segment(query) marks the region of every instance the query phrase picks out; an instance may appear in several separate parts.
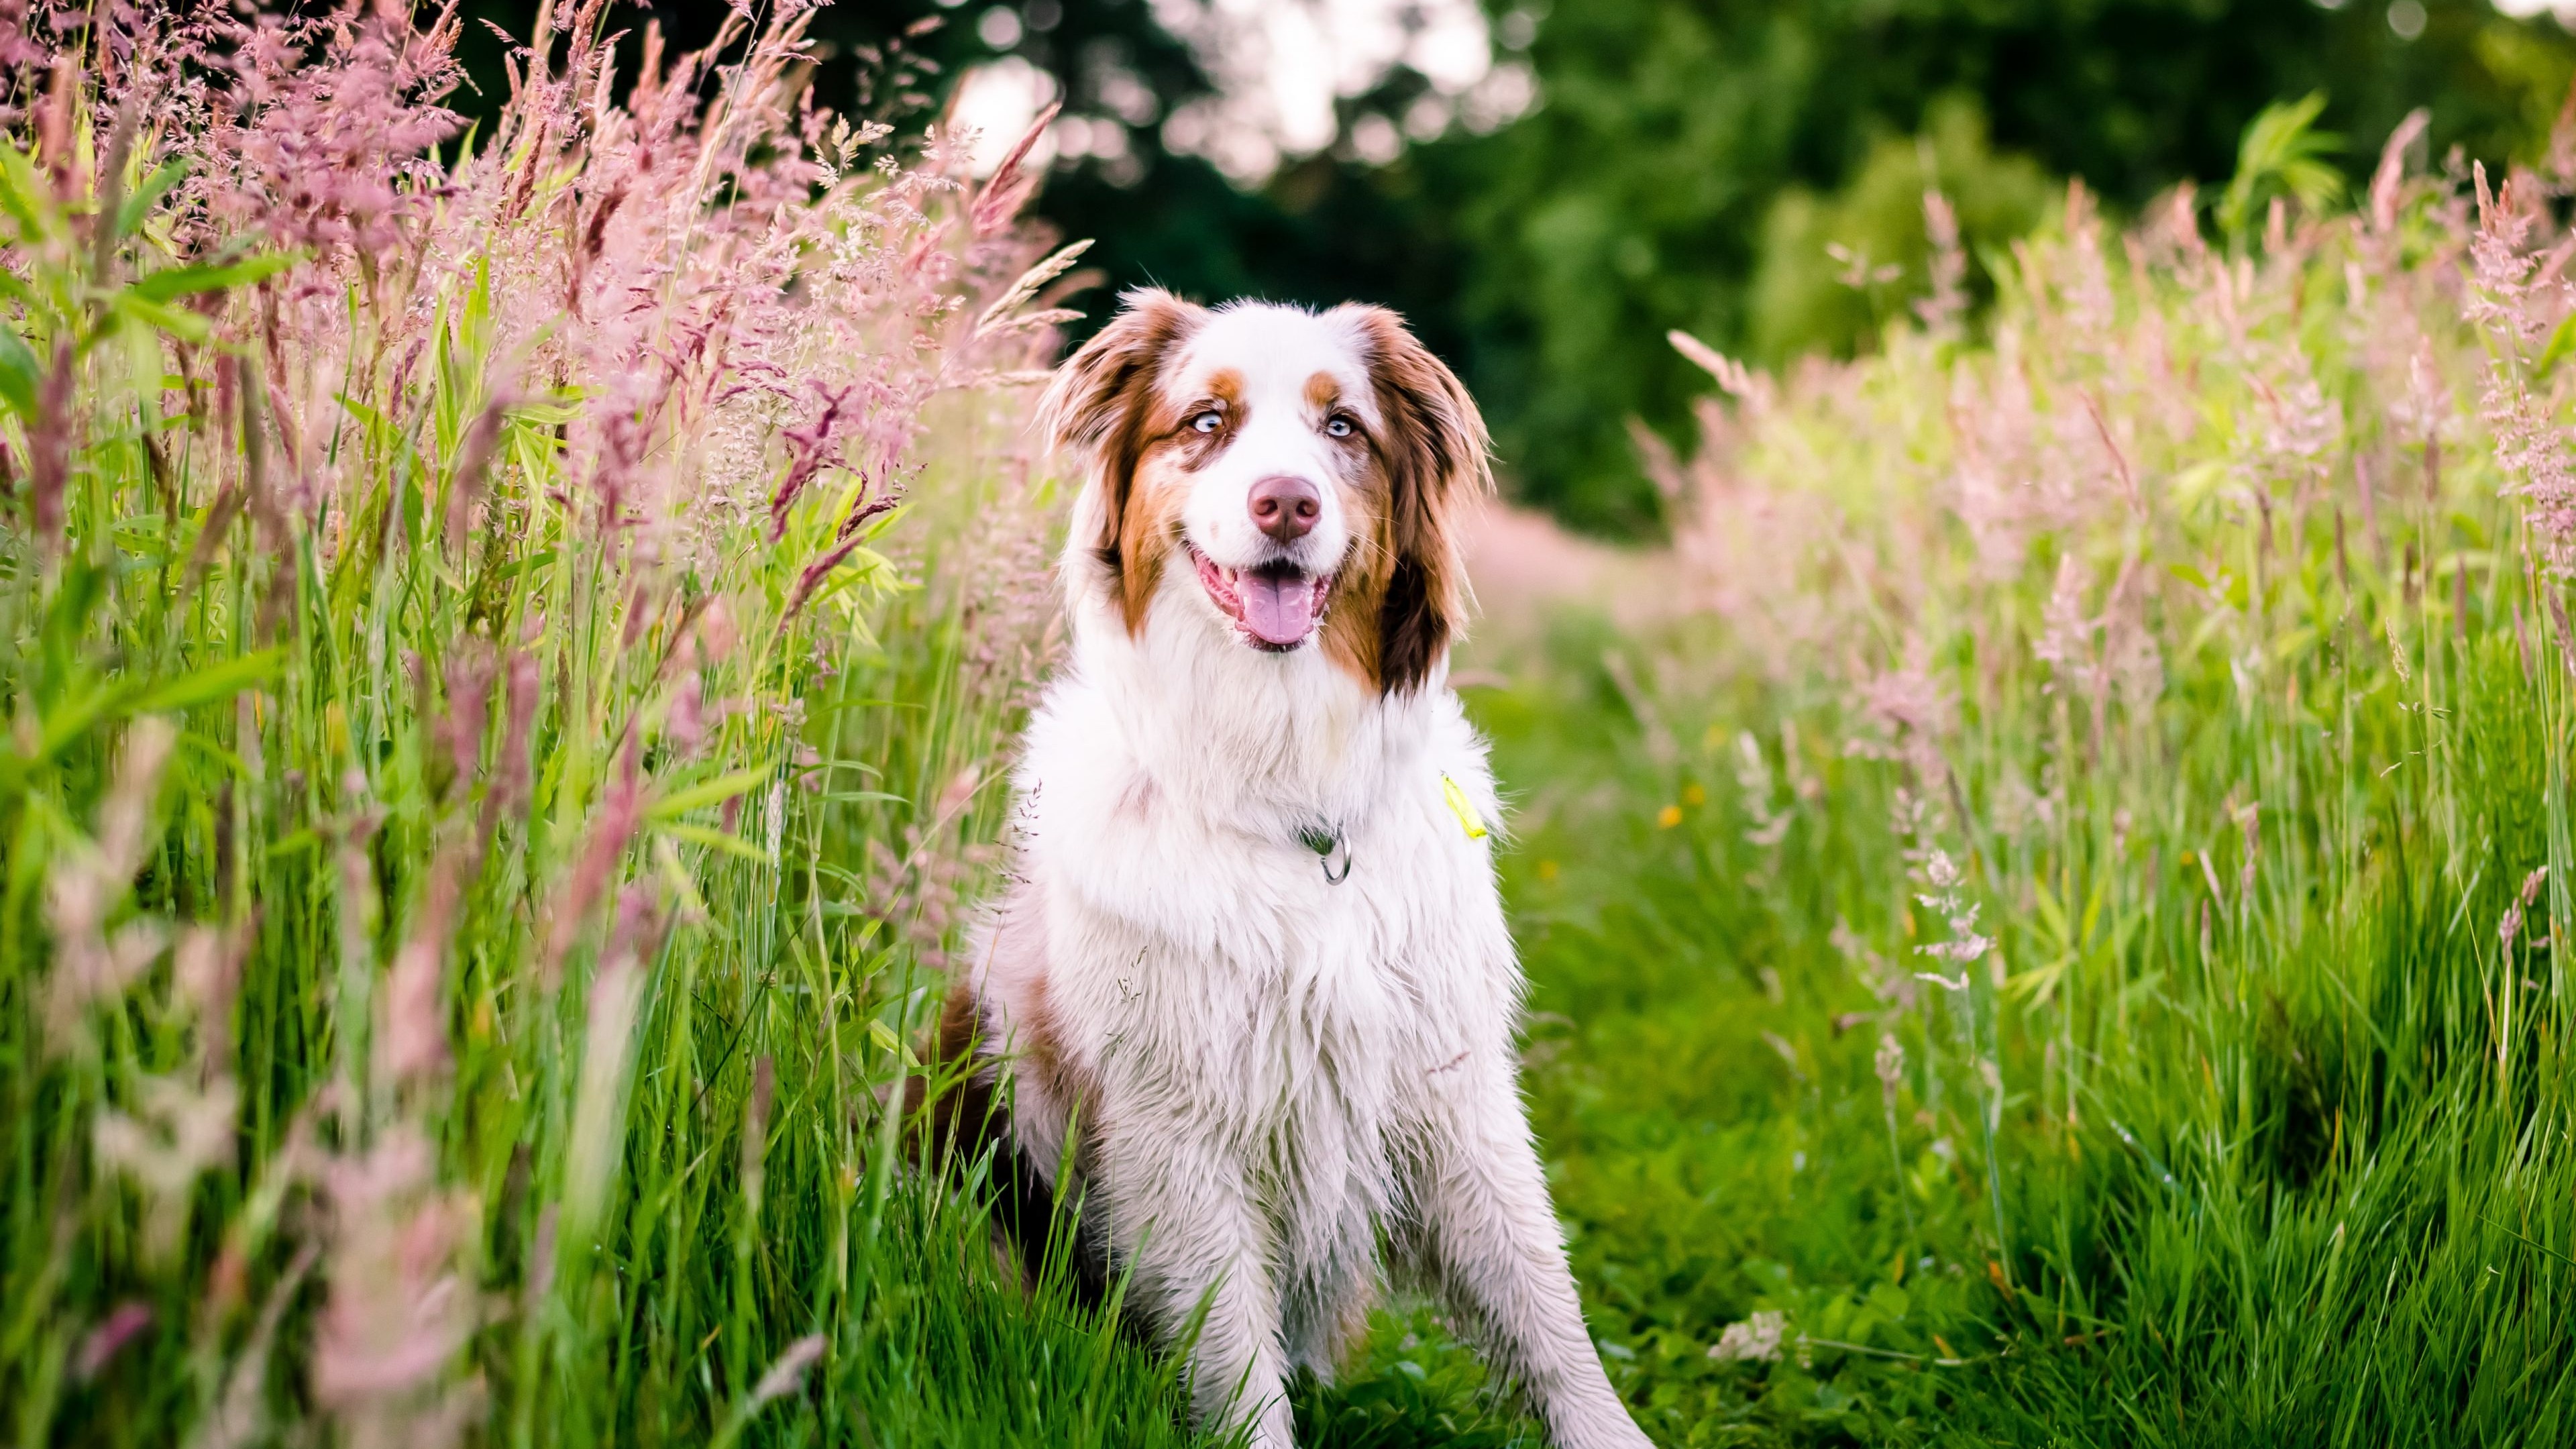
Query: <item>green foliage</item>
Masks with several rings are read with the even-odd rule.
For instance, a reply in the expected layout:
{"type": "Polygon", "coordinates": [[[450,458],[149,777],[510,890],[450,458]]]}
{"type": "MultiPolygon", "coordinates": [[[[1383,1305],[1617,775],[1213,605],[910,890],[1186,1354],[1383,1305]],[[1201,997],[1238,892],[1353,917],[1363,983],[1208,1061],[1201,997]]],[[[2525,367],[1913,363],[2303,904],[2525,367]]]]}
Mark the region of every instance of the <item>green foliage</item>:
{"type": "Polygon", "coordinates": [[[1778,365],[1812,350],[1848,357],[1933,290],[1934,245],[1927,231],[1925,193],[1936,189],[1952,208],[1966,271],[1963,302],[1980,306],[1994,295],[1993,277],[1972,258],[2007,256],[2010,245],[2040,225],[2056,190],[2047,174],[2026,155],[1999,154],[1990,147],[1982,115],[1973,99],[1961,96],[1935,104],[1919,137],[1881,136],[1845,186],[1827,196],[1794,185],[1778,196],[1764,222],[1759,259],[1749,287],[1746,348],[1751,356],[1778,365]]]}
{"type": "Polygon", "coordinates": [[[1655,532],[1663,512],[1631,445],[1627,420],[1639,417],[1677,445],[1686,443],[1693,375],[1653,342],[1676,327],[1722,347],[1773,357],[1848,344],[1913,293],[1891,286],[1882,298],[1831,306],[1807,279],[1834,266],[1805,249],[1850,224],[1889,261],[1906,245],[1895,199],[1869,200],[1893,173],[1888,138],[1921,135],[1943,145],[1940,105],[1972,98],[1991,122],[1994,147],[2060,177],[2079,177],[2116,207],[2137,208],[2175,181],[2232,174],[2242,128],[2278,98],[2327,89],[2326,123],[2373,146],[2417,103],[2432,108],[2434,155],[2460,143],[2475,157],[2536,159],[2566,88],[2575,45],[2551,22],[2511,22],[2468,0],[2432,4],[2425,34],[2409,43],[2390,32],[2382,5],[2324,9],[2306,0],[2110,0],[2096,4],[1705,4],[1695,0],[1608,0],[1547,8],[1529,53],[1545,103],[1498,135],[1425,147],[1402,163],[1426,174],[1441,222],[1430,229],[1461,274],[1453,310],[1470,381],[1495,418],[1500,452],[1521,496],[1586,529],[1655,532]],[[1811,218],[1783,196],[1844,194],[1811,218]]]}
{"type": "Polygon", "coordinates": [[[2325,107],[2327,97],[2320,91],[2294,103],[2280,103],[2266,108],[2249,124],[2240,143],[2234,175],[2216,204],[2213,219],[2223,237],[2241,246],[2249,238],[2265,205],[2278,195],[2293,198],[2311,215],[2321,213],[2339,199],[2343,188],[2343,175],[2324,159],[2340,150],[2340,138],[2314,129],[2314,123],[2325,107]]]}

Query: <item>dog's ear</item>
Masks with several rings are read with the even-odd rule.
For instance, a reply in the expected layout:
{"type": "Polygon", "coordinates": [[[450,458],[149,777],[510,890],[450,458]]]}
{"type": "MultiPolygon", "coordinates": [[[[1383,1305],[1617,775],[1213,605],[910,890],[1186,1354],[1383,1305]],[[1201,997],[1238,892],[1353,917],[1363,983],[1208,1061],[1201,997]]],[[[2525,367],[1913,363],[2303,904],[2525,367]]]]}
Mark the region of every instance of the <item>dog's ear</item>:
{"type": "Polygon", "coordinates": [[[1092,545],[1114,577],[1120,569],[1121,533],[1139,459],[1148,441],[1154,386],[1167,355],[1205,317],[1205,310],[1160,289],[1150,288],[1125,292],[1118,315],[1058,368],[1041,404],[1039,418],[1053,445],[1082,457],[1097,495],[1096,535],[1092,545]]]}
{"type": "Polygon", "coordinates": [[[1396,314],[1380,307],[1352,308],[1367,347],[1389,486],[1387,537],[1392,562],[1380,610],[1377,666],[1381,691],[1390,694],[1418,688],[1464,628],[1469,600],[1459,537],[1464,510],[1492,489],[1488,432],[1471,398],[1452,371],[1415,338],[1396,314]]]}

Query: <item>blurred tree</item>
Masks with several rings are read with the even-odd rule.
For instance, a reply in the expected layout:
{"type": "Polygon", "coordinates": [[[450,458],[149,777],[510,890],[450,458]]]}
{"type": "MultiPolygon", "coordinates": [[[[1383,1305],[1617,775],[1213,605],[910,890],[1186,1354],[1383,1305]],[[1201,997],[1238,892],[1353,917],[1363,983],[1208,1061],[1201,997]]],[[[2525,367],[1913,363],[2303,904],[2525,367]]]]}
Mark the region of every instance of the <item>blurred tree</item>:
{"type": "Polygon", "coordinates": [[[1762,363],[1777,365],[1811,349],[1851,354],[1932,291],[1932,248],[1925,214],[1926,191],[1937,188],[1951,208],[1965,274],[1960,280],[1963,303],[1980,308],[1994,292],[1981,258],[1999,255],[2042,222],[2060,187],[2030,156],[1992,150],[1982,109],[1972,97],[1955,93],[1934,104],[1921,132],[1911,138],[1885,132],[1874,138],[1856,173],[1838,191],[1822,195],[1800,184],[1787,187],[1769,206],[1749,287],[1743,349],[1762,363]]]}
{"type": "MultiPolygon", "coordinates": [[[[1321,197],[1291,169],[1274,188],[1300,204],[1284,205],[1262,190],[1237,188],[1206,160],[1167,146],[1162,123],[1176,110],[1213,92],[1213,84],[1188,45],[1158,23],[1150,0],[1022,0],[1005,4],[942,3],[938,0],[839,0],[818,10],[808,25],[816,59],[813,87],[819,104],[913,128],[940,115],[958,79],[975,66],[1016,58],[1051,78],[1065,110],[1038,210],[1066,236],[1095,239],[1085,265],[1108,284],[1077,303],[1104,313],[1116,289],[1157,282],[1204,299],[1250,294],[1309,301],[1377,294],[1366,285],[1373,253],[1401,266],[1403,230],[1379,212],[1346,229],[1339,218],[1361,189],[1321,197]]],[[[460,51],[477,88],[452,102],[469,113],[491,114],[507,92],[504,35],[523,42],[535,22],[541,0],[465,0],[469,24],[460,51]]],[[[608,25],[636,34],[656,23],[674,53],[708,44],[727,12],[712,0],[617,0],[608,25]]],[[[637,40],[622,48],[631,82],[637,40]]]]}
{"type": "MultiPolygon", "coordinates": [[[[1171,146],[1163,124],[1174,112],[1214,93],[1213,83],[1191,48],[1157,20],[1154,0],[1017,0],[999,4],[927,0],[835,0],[813,16],[815,96],[832,109],[915,127],[939,115],[959,79],[975,66],[1022,60],[1051,78],[1066,108],[1050,176],[1035,208],[1066,237],[1095,240],[1083,264],[1103,285],[1073,302],[1094,314],[1076,332],[1099,325],[1120,289],[1155,283],[1205,301],[1248,295],[1321,306],[1359,298],[1398,307],[1436,351],[1455,358],[1467,348],[1456,303],[1461,260],[1446,239],[1456,194],[1429,195],[1413,169],[1369,167],[1348,146],[1288,162],[1264,186],[1238,187],[1205,158],[1171,146]]],[[[508,90],[504,54],[531,32],[541,0],[463,0],[468,22],[460,52],[476,88],[450,102],[469,115],[494,114],[508,90]]],[[[656,23],[674,52],[708,44],[727,13],[715,0],[616,0],[608,25],[639,34],[656,23]]],[[[1340,101],[1343,119],[1400,117],[1429,90],[1423,77],[1401,68],[1365,94],[1340,101]]],[[[637,39],[622,49],[630,83],[637,39]]]]}
{"type": "MultiPolygon", "coordinates": [[[[1067,106],[1054,173],[1037,206],[1067,235],[1097,239],[1087,260],[1113,289],[1154,282],[1206,300],[1245,294],[1320,304],[1356,297],[1395,306],[1466,375],[1493,420],[1509,487],[1576,525],[1606,532],[1653,532],[1662,510],[1633,453],[1631,419],[1685,443],[1689,400],[1706,381],[1661,341],[1674,326],[1763,360],[1861,347],[1922,288],[1924,166],[1953,196],[1972,255],[2026,229],[2064,176],[2081,176],[2115,208],[2134,208],[2177,179],[2231,176],[2240,133],[2267,103],[2325,92],[2321,129],[2351,138],[2332,162],[2355,174],[2408,108],[2433,108],[2433,145],[2493,160],[2536,153],[2576,69],[2576,44],[2553,20],[2511,21],[2478,0],[1573,0],[1487,0],[1502,64],[1535,70],[1539,106],[1487,135],[1437,118],[1465,111],[1402,67],[1338,105],[1342,141],[1247,189],[1169,142],[1167,120],[1214,89],[1197,56],[1156,17],[1190,11],[1186,0],[840,0],[815,15],[817,97],[838,109],[919,124],[970,66],[1016,58],[1052,78],[1067,106]]],[[[709,0],[657,0],[613,12],[616,26],[658,21],[674,45],[703,44],[725,12],[709,0]]],[[[470,26],[468,66],[494,105],[504,87],[499,40],[470,26]]],[[[467,0],[468,14],[524,36],[538,0],[467,0]]],[[[1105,290],[1077,303],[1105,312],[1105,290]]]]}
{"type": "Polygon", "coordinates": [[[2241,131],[2267,103],[2323,89],[2330,98],[2322,123],[2360,147],[2335,159],[2353,171],[2411,106],[2433,108],[2433,145],[2494,159],[2535,151],[2566,90],[2576,48],[2553,21],[2511,21],[2470,0],[2355,0],[2331,9],[2307,0],[1586,0],[1537,15],[1530,51],[1545,99],[1540,109],[1495,136],[1421,148],[1405,160],[1455,205],[1454,252],[1464,262],[1456,325],[1518,491],[1580,525],[1619,532],[1654,528],[1660,504],[1635,461],[1627,420],[1638,417],[1678,441],[1704,377],[1659,342],[1669,327],[1773,359],[1816,344],[1848,350],[1871,335],[1872,297],[1834,297],[1817,285],[1825,243],[1881,246],[1886,260],[1918,267],[1923,245],[1919,190],[1907,207],[1906,136],[1923,134],[1947,183],[1946,147],[1991,200],[1990,227],[2025,217],[2037,174],[2081,175],[2115,205],[2135,207],[2175,179],[2228,177],[2241,131]],[[1962,119],[1991,117],[1993,153],[1962,119]]]}

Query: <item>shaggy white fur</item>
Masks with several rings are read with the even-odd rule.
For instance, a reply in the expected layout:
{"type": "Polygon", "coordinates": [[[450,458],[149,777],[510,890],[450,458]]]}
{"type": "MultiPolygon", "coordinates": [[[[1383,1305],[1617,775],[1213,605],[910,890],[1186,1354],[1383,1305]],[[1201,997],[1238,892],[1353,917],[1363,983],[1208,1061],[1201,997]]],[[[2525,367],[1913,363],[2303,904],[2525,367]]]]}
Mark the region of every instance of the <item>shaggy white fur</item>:
{"type": "MultiPolygon", "coordinates": [[[[1583,1321],[1517,1087],[1514,1037],[1523,984],[1496,890],[1485,823],[1500,819],[1485,750],[1447,686],[1445,646],[1413,687],[1388,689],[1309,640],[1285,651],[1253,647],[1223,603],[1186,565],[1161,568],[1139,624],[1121,604],[1118,569],[1095,541],[1116,532],[1097,452],[1063,566],[1073,649],[1032,722],[1016,779],[1019,886],[988,922],[971,981],[982,1049],[1012,1077],[1007,1132],[1040,1174],[1072,1162],[1089,1229],[1157,1327],[1177,1336],[1204,1306],[1190,1368],[1202,1415],[1249,1422],[1258,1449],[1290,1449],[1283,1377],[1298,1362],[1329,1374],[1385,1266],[1442,1294],[1569,1449],[1647,1444],[1605,1376],[1583,1321]]],[[[1222,451],[1162,472],[1161,526],[1229,569],[1292,557],[1325,579],[1385,538],[1387,473],[1328,429],[1332,407],[1346,407],[1379,456],[1402,444],[1377,388],[1385,362],[1352,313],[1241,305],[1209,313],[1191,307],[1126,396],[1089,403],[1181,415],[1222,371],[1229,427],[1222,451]],[[1286,469],[1328,484],[1314,532],[1279,549],[1247,522],[1246,490],[1286,469]]]]}

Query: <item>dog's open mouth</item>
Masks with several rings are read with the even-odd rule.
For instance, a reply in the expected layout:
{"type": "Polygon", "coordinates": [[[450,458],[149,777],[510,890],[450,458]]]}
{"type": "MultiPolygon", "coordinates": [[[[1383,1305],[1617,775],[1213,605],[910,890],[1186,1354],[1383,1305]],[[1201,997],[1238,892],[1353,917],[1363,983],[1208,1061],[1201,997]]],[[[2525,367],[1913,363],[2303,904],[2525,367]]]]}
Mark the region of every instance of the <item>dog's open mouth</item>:
{"type": "Polygon", "coordinates": [[[1288,561],[1275,561],[1237,570],[1218,564],[1194,547],[1189,549],[1200,580],[1211,599],[1230,618],[1247,643],[1264,650],[1283,651],[1301,646],[1320,625],[1333,576],[1312,574],[1288,561]]]}

